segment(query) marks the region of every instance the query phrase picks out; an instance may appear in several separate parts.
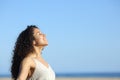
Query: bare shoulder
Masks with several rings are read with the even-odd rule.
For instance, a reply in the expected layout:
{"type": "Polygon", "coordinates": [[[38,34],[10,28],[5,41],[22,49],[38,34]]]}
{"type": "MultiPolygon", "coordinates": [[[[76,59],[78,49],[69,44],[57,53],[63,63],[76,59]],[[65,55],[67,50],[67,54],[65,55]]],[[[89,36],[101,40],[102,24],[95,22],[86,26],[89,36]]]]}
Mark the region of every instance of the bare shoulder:
{"type": "Polygon", "coordinates": [[[22,62],[22,66],[25,66],[34,67],[34,61],[31,59],[33,58],[27,57],[25,58],[24,58],[22,62]]]}

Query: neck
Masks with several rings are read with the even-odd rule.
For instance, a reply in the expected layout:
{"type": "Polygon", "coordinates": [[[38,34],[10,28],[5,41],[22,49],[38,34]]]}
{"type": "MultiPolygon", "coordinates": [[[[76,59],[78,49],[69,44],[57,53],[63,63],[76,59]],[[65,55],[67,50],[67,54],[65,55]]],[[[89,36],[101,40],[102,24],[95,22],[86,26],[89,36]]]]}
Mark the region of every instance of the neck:
{"type": "Polygon", "coordinates": [[[43,47],[35,47],[34,45],[34,50],[32,54],[30,55],[33,57],[39,58],[37,57],[41,58],[40,57],[42,58],[42,51],[43,47]]]}

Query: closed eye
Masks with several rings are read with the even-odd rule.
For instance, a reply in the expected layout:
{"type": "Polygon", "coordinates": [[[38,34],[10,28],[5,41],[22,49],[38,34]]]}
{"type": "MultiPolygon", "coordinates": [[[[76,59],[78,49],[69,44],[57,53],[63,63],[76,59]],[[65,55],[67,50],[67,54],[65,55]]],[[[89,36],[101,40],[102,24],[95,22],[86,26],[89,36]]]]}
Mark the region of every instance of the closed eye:
{"type": "Polygon", "coordinates": [[[38,32],[37,35],[42,35],[42,32],[38,32]]]}

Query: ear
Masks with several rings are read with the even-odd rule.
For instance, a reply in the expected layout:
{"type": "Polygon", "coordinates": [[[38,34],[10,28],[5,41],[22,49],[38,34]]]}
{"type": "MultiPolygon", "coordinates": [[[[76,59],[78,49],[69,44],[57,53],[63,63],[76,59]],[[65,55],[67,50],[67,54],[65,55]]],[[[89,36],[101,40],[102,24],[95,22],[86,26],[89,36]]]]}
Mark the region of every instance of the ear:
{"type": "Polygon", "coordinates": [[[37,44],[36,43],[34,39],[33,41],[33,45],[37,44]]]}

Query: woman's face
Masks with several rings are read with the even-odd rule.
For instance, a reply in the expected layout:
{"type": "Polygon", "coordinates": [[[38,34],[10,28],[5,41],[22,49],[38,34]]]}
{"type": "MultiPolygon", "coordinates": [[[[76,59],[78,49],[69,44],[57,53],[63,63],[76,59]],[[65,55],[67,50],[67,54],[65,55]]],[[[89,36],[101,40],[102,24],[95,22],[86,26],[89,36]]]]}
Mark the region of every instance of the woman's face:
{"type": "Polygon", "coordinates": [[[33,35],[35,40],[34,41],[34,45],[39,46],[47,46],[48,44],[48,42],[46,38],[45,34],[42,33],[38,28],[34,28],[33,32],[34,34],[33,35]]]}

